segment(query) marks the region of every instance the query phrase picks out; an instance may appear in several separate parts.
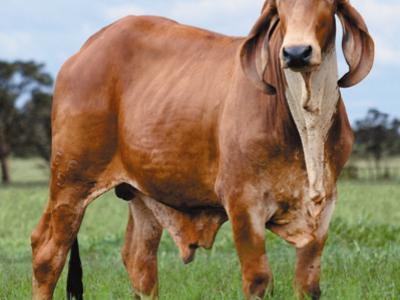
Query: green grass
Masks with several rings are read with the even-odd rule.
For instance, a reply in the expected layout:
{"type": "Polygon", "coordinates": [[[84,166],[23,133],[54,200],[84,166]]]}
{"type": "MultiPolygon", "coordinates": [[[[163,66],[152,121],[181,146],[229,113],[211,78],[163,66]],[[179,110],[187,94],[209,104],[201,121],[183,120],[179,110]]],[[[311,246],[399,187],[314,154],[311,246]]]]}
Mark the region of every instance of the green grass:
{"type": "MultiPolygon", "coordinates": [[[[339,188],[339,200],[332,224],[326,249],[324,253],[321,285],[323,292],[323,299],[400,299],[400,186],[396,184],[341,182],[339,188]]],[[[38,220],[46,202],[48,193],[46,181],[48,174],[42,163],[36,160],[23,161],[14,159],[12,166],[15,183],[8,187],[0,187],[0,299],[29,299],[31,290],[30,284],[31,276],[30,232],[38,220]]],[[[96,201],[89,207],[79,235],[84,272],[84,279],[86,299],[132,299],[132,290],[120,257],[120,253],[127,217],[127,204],[117,199],[111,192],[96,201]]],[[[160,299],[242,299],[239,267],[232,240],[229,225],[225,225],[218,235],[215,246],[211,251],[199,250],[195,260],[190,266],[184,266],[179,259],[177,250],[168,235],[164,235],[159,253],[160,299]]],[[[269,232],[267,238],[268,253],[275,278],[275,294],[273,299],[293,299],[292,282],[294,263],[294,249],[269,232]]],[[[56,289],[55,299],[64,299],[65,271],[56,289]]]]}

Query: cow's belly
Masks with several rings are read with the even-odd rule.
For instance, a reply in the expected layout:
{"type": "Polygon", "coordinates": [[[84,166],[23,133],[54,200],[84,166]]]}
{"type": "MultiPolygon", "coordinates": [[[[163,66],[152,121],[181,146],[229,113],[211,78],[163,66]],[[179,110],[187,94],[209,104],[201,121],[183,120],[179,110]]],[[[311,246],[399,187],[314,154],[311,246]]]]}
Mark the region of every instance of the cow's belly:
{"type": "Polygon", "coordinates": [[[213,91],[214,97],[210,97],[210,86],[213,82],[199,77],[198,71],[193,73],[191,69],[174,69],[170,70],[166,67],[157,73],[163,72],[165,78],[162,84],[156,84],[152,87],[146,79],[138,80],[135,84],[121,101],[118,121],[119,139],[119,149],[124,164],[130,178],[137,183],[139,189],[156,200],[175,207],[219,206],[219,202],[215,193],[214,188],[218,167],[218,149],[216,136],[219,104],[222,102],[220,92],[213,91]]]}
{"type": "Polygon", "coordinates": [[[217,207],[221,205],[214,191],[214,185],[216,173],[216,166],[212,163],[204,167],[201,164],[195,157],[189,157],[182,153],[180,156],[168,155],[168,160],[160,153],[152,153],[136,152],[131,154],[135,156],[140,153],[138,160],[130,159],[129,177],[138,184],[137,188],[145,194],[158,201],[173,207],[183,209],[193,207],[208,207],[210,206],[217,207]]]}
{"type": "Polygon", "coordinates": [[[167,126],[161,126],[155,123],[147,123],[145,119],[141,126],[126,129],[124,144],[121,150],[122,160],[132,183],[136,183],[136,188],[156,200],[177,208],[211,206],[220,206],[219,202],[214,190],[215,181],[218,169],[216,146],[211,133],[200,130],[189,122],[174,125],[170,122],[167,126]]]}

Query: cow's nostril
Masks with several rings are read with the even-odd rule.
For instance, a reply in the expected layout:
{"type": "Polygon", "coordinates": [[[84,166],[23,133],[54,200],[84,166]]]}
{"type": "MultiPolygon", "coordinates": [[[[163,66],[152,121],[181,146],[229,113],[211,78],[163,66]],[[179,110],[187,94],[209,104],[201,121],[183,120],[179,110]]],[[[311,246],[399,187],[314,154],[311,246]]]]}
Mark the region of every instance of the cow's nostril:
{"type": "Polygon", "coordinates": [[[283,48],[283,55],[284,59],[290,59],[290,55],[286,50],[286,48],[283,48]]]}
{"type": "Polygon", "coordinates": [[[308,45],[308,46],[285,47],[283,49],[283,58],[286,64],[289,68],[298,68],[303,67],[309,64],[312,57],[313,47],[308,45]]]}
{"type": "Polygon", "coordinates": [[[308,61],[311,57],[312,53],[312,48],[313,47],[310,46],[306,47],[306,49],[303,54],[303,58],[307,60],[308,58],[308,61]]]}

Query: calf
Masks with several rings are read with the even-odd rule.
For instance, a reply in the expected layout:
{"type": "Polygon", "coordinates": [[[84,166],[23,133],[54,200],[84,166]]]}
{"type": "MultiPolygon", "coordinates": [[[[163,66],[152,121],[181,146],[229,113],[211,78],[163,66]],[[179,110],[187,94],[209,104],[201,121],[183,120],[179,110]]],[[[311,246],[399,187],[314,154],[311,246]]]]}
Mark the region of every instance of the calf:
{"type": "Polygon", "coordinates": [[[86,209],[93,200],[110,189],[116,188],[117,195],[129,201],[130,213],[122,255],[124,262],[137,295],[157,298],[157,250],[163,229],[168,230],[177,244],[184,262],[192,261],[196,247],[210,248],[221,223],[230,220],[241,266],[244,298],[261,297],[272,287],[272,275],[267,260],[265,244],[265,227],[271,230],[296,247],[297,253],[295,285],[298,295],[319,299],[320,260],[336,198],[336,181],[351,152],[353,137],[339,89],[357,84],[369,73],[373,63],[374,45],[362,18],[347,0],[267,0],[254,27],[247,38],[234,38],[187,26],[160,17],[127,17],[105,28],[93,36],[78,53],[66,62],[58,76],[54,95],[52,125],[53,131],[50,196],[44,214],[32,235],[33,263],[33,299],[50,299],[72,245],[72,259],[68,294],[79,299],[82,295],[79,274],[77,234],[86,209]],[[344,30],[343,49],[350,71],[338,81],[335,41],[335,14],[339,17],[344,30]]]}

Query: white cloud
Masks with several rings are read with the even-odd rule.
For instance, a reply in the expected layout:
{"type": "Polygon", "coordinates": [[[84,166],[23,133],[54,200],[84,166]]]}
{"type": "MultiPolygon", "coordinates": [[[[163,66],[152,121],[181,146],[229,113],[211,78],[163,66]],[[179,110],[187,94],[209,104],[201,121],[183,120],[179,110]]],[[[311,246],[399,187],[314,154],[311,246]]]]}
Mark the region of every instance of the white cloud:
{"type": "Polygon", "coordinates": [[[378,37],[375,38],[376,50],[376,58],[380,63],[389,64],[393,64],[400,65],[399,57],[400,55],[400,49],[383,40],[382,40],[378,37]]]}
{"type": "Polygon", "coordinates": [[[351,0],[352,4],[371,21],[375,23],[388,24],[391,20],[400,25],[400,21],[398,15],[400,11],[400,3],[396,3],[393,1],[366,0],[365,0],[351,0]]]}
{"type": "Polygon", "coordinates": [[[158,15],[173,19],[186,24],[202,27],[228,34],[244,34],[248,32],[260,11],[263,2],[259,0],[232,0],[228,1],[224,0],[171,0],[167,2],[159,0],[155,0],[151,2],[143,1],[138,1],[134,4],[128,1],[123,2],[117,5],[109,2],[103,7],[103,17],[109,21],[113,21],[130,14],[138,15],[143,14],[158,15]]]}
{"type": "Polygon", "coordinates": [[[142,15],[146,13],[144,9],[143,8],[133,4],[129,3],[123,3],[125,4],[117,5],[110,5],[105,7],[103,11],[103,14],[104,18],[110,21],[114,21],[128,15],[142,15]]]}
{"type": "Polygon", "coordinates": [[[261,9],[262,1],[256,0],[232,0],[228,1],[224,0],[202,0],[198,1],[175,1],[168,12],[172,18],[176,19],[181,22],[203,27],[216,31],[228,34],[245,34],[248,32],[255,21],[261,9]]]}
{"type": "Polygon", "coordinates": [[[369,0],[353,0],[352,3],[360,12],[364,17],[376,44],[376,58],[378,63],[400,65],[398,58],[400,55],[400,44],[399,40],[400,32],[400,3],[393,1],[369,0]]]}
{"type": "Polygon", "coordinates": [[[31,35],[27,32],[21,32],[17,31],[12,33],[0,32],[0,47],[3,56],[13,57],[15,58],[19,57],[23,53],[25,53],[27,48],[32,44],[33,40],[31,35]]]}
{"type": "Polygon", "coordinates": [[[198,21],[204,20],[202,21],[213,19],[219,17],[226,22],[234,22],[233,16],[242,15],[250,10],[248,9],[254,8],[253,4],[260,1],[238,0],[233,0],[229,1],[223,0],[202,0],[200,1],[176,1],[175,5],[171,9],[172,14],[179,18],[198,21]]]}

